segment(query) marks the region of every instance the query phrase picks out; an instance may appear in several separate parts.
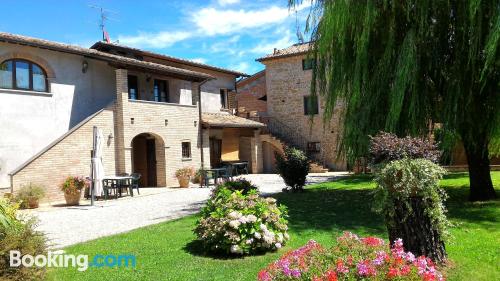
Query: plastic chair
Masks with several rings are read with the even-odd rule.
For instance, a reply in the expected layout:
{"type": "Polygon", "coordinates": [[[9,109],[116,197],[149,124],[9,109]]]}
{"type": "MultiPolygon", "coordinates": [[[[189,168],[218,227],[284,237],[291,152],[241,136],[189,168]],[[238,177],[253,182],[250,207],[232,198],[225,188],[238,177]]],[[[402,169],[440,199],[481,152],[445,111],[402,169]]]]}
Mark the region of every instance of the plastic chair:
{"type": "Polygon", "coordinates": [[[129,188],[130,188],[130,193],[133,198],[133,189],[135,188],[137,190],[137,194],[140,195],[139,188],[139,181],[141,177],[141,174],[139,173],[133,173],[131,174],[132,180],[132,182],[129,188]]]}

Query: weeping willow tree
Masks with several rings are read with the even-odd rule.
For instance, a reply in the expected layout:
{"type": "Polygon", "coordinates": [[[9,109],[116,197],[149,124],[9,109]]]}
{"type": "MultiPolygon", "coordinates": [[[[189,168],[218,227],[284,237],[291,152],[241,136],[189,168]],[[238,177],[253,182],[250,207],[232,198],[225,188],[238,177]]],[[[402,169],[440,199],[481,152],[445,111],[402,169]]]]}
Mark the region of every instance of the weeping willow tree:
{"type": "Polygon", "coordinates": [[[500,0],[410,0],[406,1],[374,0],[353,1],[343,0],[289,0],[290,8],[308,1],[312,4],[306,28],[311,34],[312,48],[311,55],[316,61],[313,71],[312,94],[321,94],[326,102],[325,118],[330,119],[337,103],[342,102],[344,107],[343,124],[344,133],[341,137],[339,151],[347,156],[351,162],[367,153],[368,145],[367,135],[373,135],[382,129],[399,135],[428,136],[436,123],[444,132],[458,136],[464,145],[470,173],[470,200],[488,200],[496,197],[490,176],[489,147],[499,151],[500,122],[500,0]]]}

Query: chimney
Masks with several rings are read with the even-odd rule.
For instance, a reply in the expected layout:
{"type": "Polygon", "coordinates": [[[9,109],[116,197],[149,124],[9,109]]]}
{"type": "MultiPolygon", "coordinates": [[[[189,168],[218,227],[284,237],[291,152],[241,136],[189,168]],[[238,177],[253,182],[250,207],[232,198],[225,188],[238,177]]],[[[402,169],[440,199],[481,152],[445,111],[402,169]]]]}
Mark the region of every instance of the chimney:
{"type": "Polygon", "coordinates": [[[274,48],[273,54],[276,54],[277,52],[277,48],[274,48]]]}

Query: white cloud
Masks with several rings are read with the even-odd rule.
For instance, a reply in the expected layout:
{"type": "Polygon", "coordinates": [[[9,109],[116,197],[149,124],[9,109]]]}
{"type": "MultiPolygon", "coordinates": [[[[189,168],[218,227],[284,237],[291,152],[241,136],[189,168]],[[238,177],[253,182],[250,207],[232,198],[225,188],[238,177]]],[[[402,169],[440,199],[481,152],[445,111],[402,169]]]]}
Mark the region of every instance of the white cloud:
{"type": "Polygon", "coordinates": [[[204,58],[194,58],[189,60],[197,63],[199,63],[206,64],[207,62],[208,61],[204,58]]]}
{"type": "Polygon", "coordinates": [[[229,70],[230,69],[245,73],[251,73],[251,68],[249,63],[247,62],[240,62],[240,63],[233,65],[229,66],[229,70]]]}
{"type": "Polygon", "coordinates": [[[204,8],[194,14],[192,20],[199,29],[200,33],[208,35],[228,34],[232,33],[239,32],[243,29],[254,28],[281,22],[289,16],[289,12],[287,8],[282,8],[273,6],[269,8],[258,10],[220,10],[212,7],[208,8],[204,8]]]}
{"type": "Polygon", "coordinates": [[[193,36],[193,34],[189,32],[181,31],[175,31],[171,32],[167,31],[161,31],[163,32],[151,33],[140,33],[134,36],[119,36],[118,39],[121,44],[130,46],[141,47],[164,48],[169,47],[178,42],[184,40],[193,36]]]}
{"type": "Polygon", "coordinates": [[[218,0],[218,4],[222,6],[224,6],[238,3],[241,1],[239,0],[218,0]]]}
{"type": "Polygon", "coordinates": [[[290,31],[286,29],[284,37],[272,42],[264,42],[260,43],[249,50],[249,52],[257,54],[267,54],[271,53],[275,49],[273,48],[282,49],[288,47],[293,44],[295,43],[292,36],[290,31]]]}

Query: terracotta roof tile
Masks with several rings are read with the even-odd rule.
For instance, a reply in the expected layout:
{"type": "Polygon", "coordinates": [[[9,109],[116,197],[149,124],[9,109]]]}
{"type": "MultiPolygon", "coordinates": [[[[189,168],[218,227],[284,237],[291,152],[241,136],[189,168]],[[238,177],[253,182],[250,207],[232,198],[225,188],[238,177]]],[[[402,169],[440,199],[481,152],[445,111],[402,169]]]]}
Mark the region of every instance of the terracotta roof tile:
{"type": "Polygon", "coordinates": [[[239,76],[248,77],[248,74],[228,69],[214,66],[185,59],[171,56],[153,52],[123,45],[115,43],[109,43],[101,41],[98,41],[89,48],[94,49],[98,49],[104,47],[108,47],[112,48],[115,47],[135,52],[144,55],[172,61],[180,63],[197,67],[209,69],[213,70],[227,73],[239,76]]]}
{"type": "Polygon", "coordinates": [[[256,61],[260,61],[259,62],[271,59],[293,56],[302,54],[306,54],[310,49],[313,45],[309,42],[305,43],[298,43],[283,49],[275,49],[275,50],[272,54],[268,54],[263,57],[256,59],[256,61]]]}
{"type": "Polygon", "coordinates": [[[221,113],[202,113],[202,123],[211,127],[216,127],[239,128],[261,128],[266,126],[265,124],[251,120],[240,117],[234,115],[221,113]]]}
{"type": "Polygon", "coordinates": [[[215,78],[210,75],[203,73],[160,64],[142,61],[131,58],[111,54],[92,49],[52,41],[14,34],[4,32],[0,32],[0,41],[21,44],[53,50],[68,53],[81,55],[110,62],[121,63],[126,65],[139,67],[152,70],[189,77],[197,78],[197,80],[212,79],[215,78]]]}

